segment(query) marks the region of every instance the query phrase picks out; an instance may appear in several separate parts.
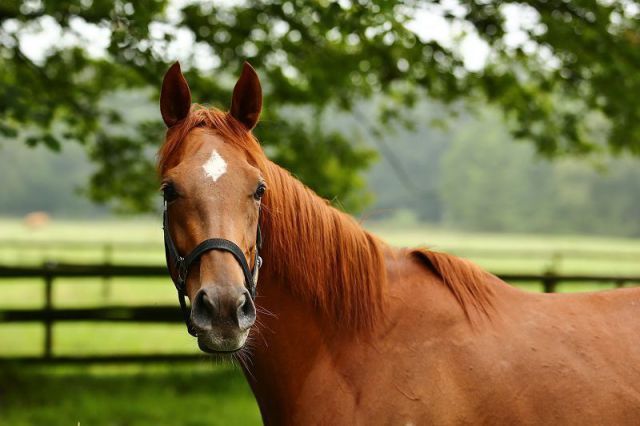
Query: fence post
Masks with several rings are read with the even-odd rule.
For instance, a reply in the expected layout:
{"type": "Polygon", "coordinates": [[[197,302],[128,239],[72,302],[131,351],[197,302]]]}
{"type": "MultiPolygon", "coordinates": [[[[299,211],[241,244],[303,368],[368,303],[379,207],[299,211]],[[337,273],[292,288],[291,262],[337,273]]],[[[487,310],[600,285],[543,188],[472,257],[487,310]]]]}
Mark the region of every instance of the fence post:
{"type": "Polygon", "coordinates": [[[544,273],[544,277],[542,281],[543,289],[544,293],[554,293],[556,288],[557,282],[556,275],[554,271],[552,270],[548,270],[544,273]]]}
{"type": "Polygon", "coordinates": [[[45,287],[44,285],[45,307],[45,319],[44,324],[45,328],[44,341],[44,359],[52,359],[52,352],[53,342],[52,329],[53,323],[52,319],[53,303],[53,272],[54,264],[51,262],[45,262],[43,267],[44,271],[44,279],[45,287]]]}
{"type": "MultiPolygon", "coordinates": [[[[107,275],[103,276],[102,289],[102,296],[103,302],[107,302],[109,300],[111,293],[111,278],[107,275]]],[[[105,266],[109,266],[112,264],[113,256],[113,243],[105,243],[103,247],[104,255],[103,262],[105,266]]]]}

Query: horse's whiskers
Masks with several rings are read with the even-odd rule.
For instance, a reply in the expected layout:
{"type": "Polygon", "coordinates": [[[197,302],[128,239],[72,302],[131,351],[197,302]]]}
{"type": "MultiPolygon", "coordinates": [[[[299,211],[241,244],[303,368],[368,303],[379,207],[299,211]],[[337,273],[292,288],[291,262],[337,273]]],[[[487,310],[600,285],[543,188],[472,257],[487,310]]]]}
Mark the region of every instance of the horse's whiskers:
{"type": "Polygon", "coordinates": [[[259,313],[264,314],[273,318],[278,319],[278,316],[274,313],[267,309],[261,306],[256,306],[256,311],[259,313]]]}

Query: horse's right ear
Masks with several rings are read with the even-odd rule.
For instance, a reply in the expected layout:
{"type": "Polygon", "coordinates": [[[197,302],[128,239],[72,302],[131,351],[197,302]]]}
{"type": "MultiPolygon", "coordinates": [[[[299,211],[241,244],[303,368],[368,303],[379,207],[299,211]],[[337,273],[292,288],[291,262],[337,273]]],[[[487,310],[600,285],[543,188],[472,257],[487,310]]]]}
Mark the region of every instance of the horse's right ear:
{"type": "Polygon", "coordinates": [[[166,73],[164,77],[161,91],[160,106],[162,117],[167,127],[171,127],[188,115],[191,105],[191,95],[189,87],[181,71],[179,62],[175,62],[166,73]]]}

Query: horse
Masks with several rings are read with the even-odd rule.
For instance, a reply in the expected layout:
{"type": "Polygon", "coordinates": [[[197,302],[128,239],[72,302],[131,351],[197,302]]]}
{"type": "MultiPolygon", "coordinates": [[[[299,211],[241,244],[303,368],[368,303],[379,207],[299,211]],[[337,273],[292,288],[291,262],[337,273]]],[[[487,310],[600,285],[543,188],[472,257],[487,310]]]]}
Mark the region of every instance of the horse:
{"type": "Polygon", "coordinates": [[[165,200],[165,234],[169,272],[191,307],[181,298],[187,324],[203,352],[236,357],[254,394],[265,424],[449,424],[638,424],[640,420],[640,332],[636,321],[640,313],[640,289],[630,288],[582,294],[553,294],[531,293],[512,287],[469,261],[425,248],[394,248],[360,226],[355,219],[330,205],[288,172],[269,160],[253,133],[262,109],[262,91],[257,72],[246,62],[234,88],[229,112],[193,104],[189,87],[177,62],[167,71],[162,84],[160,110],[168,131],[157,158],[165,200]]]}

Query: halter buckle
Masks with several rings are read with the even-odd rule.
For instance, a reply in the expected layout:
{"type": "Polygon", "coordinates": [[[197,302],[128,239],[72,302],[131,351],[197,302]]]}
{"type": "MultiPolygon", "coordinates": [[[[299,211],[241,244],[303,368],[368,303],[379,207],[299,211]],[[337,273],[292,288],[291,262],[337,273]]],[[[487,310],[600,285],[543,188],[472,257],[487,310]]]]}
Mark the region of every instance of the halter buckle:
{"type": "Polygon", "coordinates": [[[185,287],[188,271],[188,269],[185,261],[184,258],[180,257],[176,262],[177,269],[178,273],[178,283],[179,281],[181,288],[182,286],[181,291],[184,291],[184,285],[185,287]]]}

